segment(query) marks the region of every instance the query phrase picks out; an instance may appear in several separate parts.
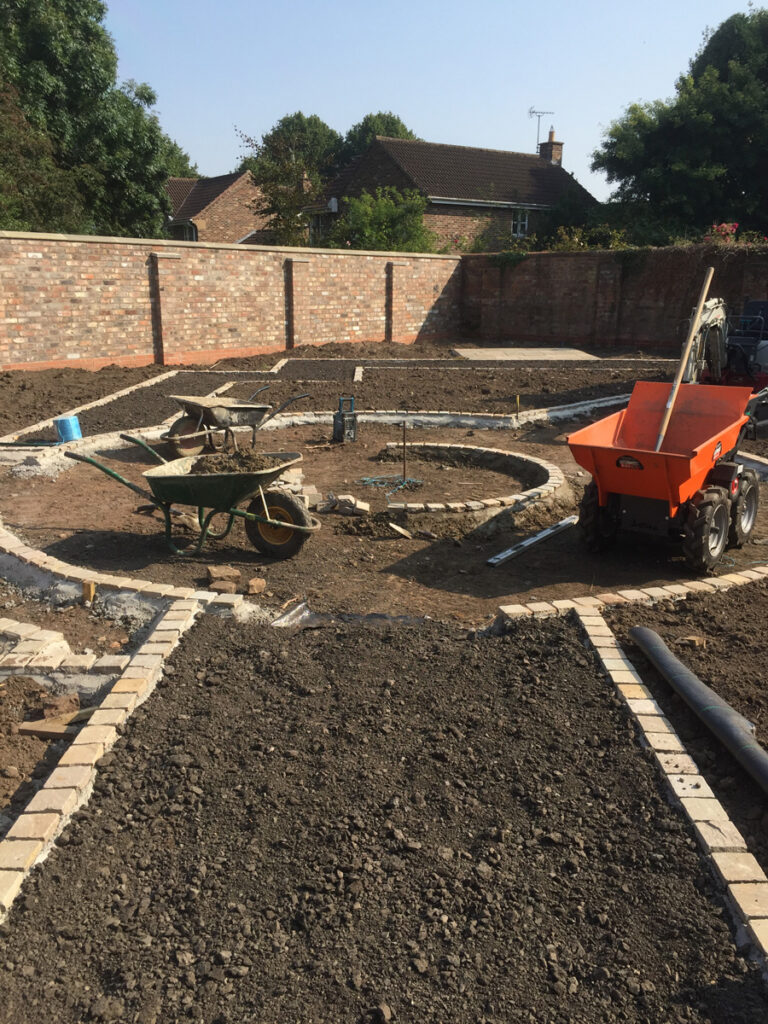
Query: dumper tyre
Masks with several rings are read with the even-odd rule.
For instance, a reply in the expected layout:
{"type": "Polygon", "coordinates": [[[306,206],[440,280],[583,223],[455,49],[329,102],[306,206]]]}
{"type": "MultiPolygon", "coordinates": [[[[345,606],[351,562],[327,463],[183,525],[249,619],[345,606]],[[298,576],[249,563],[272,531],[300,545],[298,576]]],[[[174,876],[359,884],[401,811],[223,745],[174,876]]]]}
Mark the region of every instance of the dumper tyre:
{"type": "Polygon", "coordinates": [[[729,502],[725,488],[713,487],[699,493],[699,501],[694,498],[687,512],[684,529],[683,542],[683,552],[686,563],[693,571],[701,572],[710,570],[719,562],[726,548],[731,524],[729,502]]]}
{"type": "MultiPolygon", "coordinates": [[[[296,554],[308,539],[309,534],[300,530],[291,529],[289,523],[301,526],[311,526],[310,518],[302,503],[284,490],[266,490],[264,494],[269,518],[278,521],[286,523],[285,527],[271,525],[257,520],[244,520],[244,526],[247,537],[251,544],[264,554],[276,559],[286,559],[296,554]]],[[[246,511],[253,514],[264,516],[264,505],[260,496],[253,499],[246,511]]]]}
{"type": "Polygon", "coordinates": [[[743,544],[748,543],[755,528],[759,501],[759,486],[756,473],[752,470],[747,469],[742,472],[736,497],[732,504],[731,510],[728,546],[740,548],[743,544]]]}
{"type": "Polygon", "coordinates": [[[176,420],[170,427],[168,433],[168,441],[171,448],[178,458],[199,455],[205,450],[206,442],[205,437],[189,437],[199,432],[198,420],[190,416],[183,416],[176,420]]]}
{"type": "Polygon", "coordinates": [[[594,552],[599,552],[607,549],[615,542],[619,526],[619,522],[609,499],[609,504],[605,506],[600,506],[598,489],[594,481],[586,486],[580,505],[578,526],[582,541],[588,550],[594,552]]]}

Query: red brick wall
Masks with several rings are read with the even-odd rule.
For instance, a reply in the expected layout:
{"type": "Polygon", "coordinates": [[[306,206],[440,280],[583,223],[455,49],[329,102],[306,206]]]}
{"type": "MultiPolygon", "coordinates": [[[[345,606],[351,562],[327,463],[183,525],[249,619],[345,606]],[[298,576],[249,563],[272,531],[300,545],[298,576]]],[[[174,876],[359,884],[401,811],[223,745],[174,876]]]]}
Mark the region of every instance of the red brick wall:
{"type": "Polygon", "coordinates": [[[0,368],[52,365],[77,365],[91,368],[112,363],[140,365],[152,362],[210,362],[223,357],[283,350],[287,344],[392,340],[409,343],[421,338],[436,340],[453,337],[460,317],[460,260],[455,257],[269,248],[0,232],[0,368]]]}
{"type": "MultiPolygon", "coordinates": [[[[460,251],[470,246],[477,246],[477,240],[481,237],[484,250],[490,252],[508,247],[512,242],[513,209],[494,210],[448,205],[430,204],[424,216],[424,224],[438,236],[438,248],[447,252],[460,251]]],[[[541,211],[529,210],[528,215],[528,235],[536,234],[544,215],[541,211]]]]}
{"type": "Polygon", "coordinates": [[[739,311],[745,298],[768,298],[768,254],[737,247],[731,249],[692,246],[645,251],[532,254],[515,266],[499,269],[491,256],[464,256],[461,332],[476,339],[547,344],[589,345],[600,348],[637,347],[678,354],[685,335],[685,323],[697,301],[708,265],[716,268],[709,295],[725,299],[733,313],[739,311]]]}
{"type": "Polygon", "coordinates": [[[250,206],[259,197],[259,190],[252,182],[249,175],[245,175],[236,181],[193,219],[198,231],[198,242],[209,242],[232,243],[244,238],[249,232],[263,228],[267,218],[262,216],[256,216],[250,206]]]}

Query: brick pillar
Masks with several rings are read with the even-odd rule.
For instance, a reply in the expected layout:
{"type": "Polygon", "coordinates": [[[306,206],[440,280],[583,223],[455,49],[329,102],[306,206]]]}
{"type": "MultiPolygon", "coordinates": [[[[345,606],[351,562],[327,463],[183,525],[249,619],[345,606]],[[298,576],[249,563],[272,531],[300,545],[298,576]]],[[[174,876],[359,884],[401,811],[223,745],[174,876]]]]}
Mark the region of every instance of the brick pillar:
{"type": "Polygon", "coordinates": [[[391,261],[386,264],[385,303],[385,341],[389,342],[396,341],[398,336],[398,329],[402,331],[402,314],[402,306],[399,311],[397,303],[401,301],[399,283],[396,279],[397,272],[396,268],[407,267],[408,263],[391,261]]]}
{"type": "Polygon", "coordinates": [[[172,287],[168,295],[164,296],[170,274],[162,269],[163,260],[180,260],[181,256],[177,253],[168,253],[161,251],[154,251],[150,254],[149,267],[149,283],[152,320],[153,358],[154,363],[161,365],[166,365],[166,357],[171,334],[172,320],[168,315],[168,302],[164,302],[164,298],[169,299],[172,294],[172,287]],[[164,322],[164,309],[167,317],[164,322]]]}
{"type": "Polygon", "coordinates": [[[285,301],[286,349],[291,349],[298,345],[311,343],[308,309],[309,299],[306,277],[309,259],[291,258],[285,259],[284,268],[285,301]]]}

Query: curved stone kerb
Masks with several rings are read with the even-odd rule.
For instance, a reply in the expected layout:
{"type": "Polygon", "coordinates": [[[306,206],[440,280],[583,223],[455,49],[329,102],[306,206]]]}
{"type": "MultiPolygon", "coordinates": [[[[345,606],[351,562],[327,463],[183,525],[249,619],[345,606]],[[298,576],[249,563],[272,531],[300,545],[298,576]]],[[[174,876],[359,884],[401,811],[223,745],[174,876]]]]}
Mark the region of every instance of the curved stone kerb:
{"type": "MultiPolygon", "coordinates": [[[[459,500],[447,503],[433,502],[410,502],[406,503],[388,502],[389,510],[419,513],[477,512],[485,509],[507,507],[521,508],[558,490],[564,483],[564,476],[560,468],[546,460],[534,456],[489,447],[427,442],[406,443],[406,450],[432,456],[461,456],[476,466],[517,475],[533,476],[534,486],[520,493],[475,500],[459,500]]],[[[402,444],[398,442],[389,442],[386,447],[393,451],[402,450],[402,444]]]]}

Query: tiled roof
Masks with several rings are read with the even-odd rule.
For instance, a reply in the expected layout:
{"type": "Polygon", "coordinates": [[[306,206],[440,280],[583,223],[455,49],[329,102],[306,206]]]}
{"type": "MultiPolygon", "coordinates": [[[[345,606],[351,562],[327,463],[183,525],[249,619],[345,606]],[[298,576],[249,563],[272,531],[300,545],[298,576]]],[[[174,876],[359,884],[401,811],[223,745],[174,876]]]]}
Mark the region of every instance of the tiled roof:
{"type": "MultiPolygon", "coordinates": [[[[550,206],[557,202],[567,188],[576,188],[589,195],[562,166],[551,163],[538,155],[383,137],[376,137],[376,144],[395,162],[417,190],[436,199],[457,199],[472,202],[503,202],[550,206]]],[[[342,172],[344,186],[352,184],[355,174],[354,166],[342,172]]],[[[329,194],[344,195],[342,191],[334,191],[329,194]]]]}
{"type": "Polygon", "coordinates": [[[165,185],[171,201],[172,207],[172,215],[175,217],[177,213],[199,180],[198,178],[188,178],[170,177],[165,185]]]}
{"type": "Polygon", "coordinates": [[[173,216],[174,220],[188,220],[193,218],[209,205],[246,172],[236,172],[229,174],[209,178],[191,179],[184,179],[170,178],[167,185],[174,209],[173,216]],[[193,185],[183,197],[178,208],[172,190],[178,187],[175,183],[192,181],[193,185]]]}

